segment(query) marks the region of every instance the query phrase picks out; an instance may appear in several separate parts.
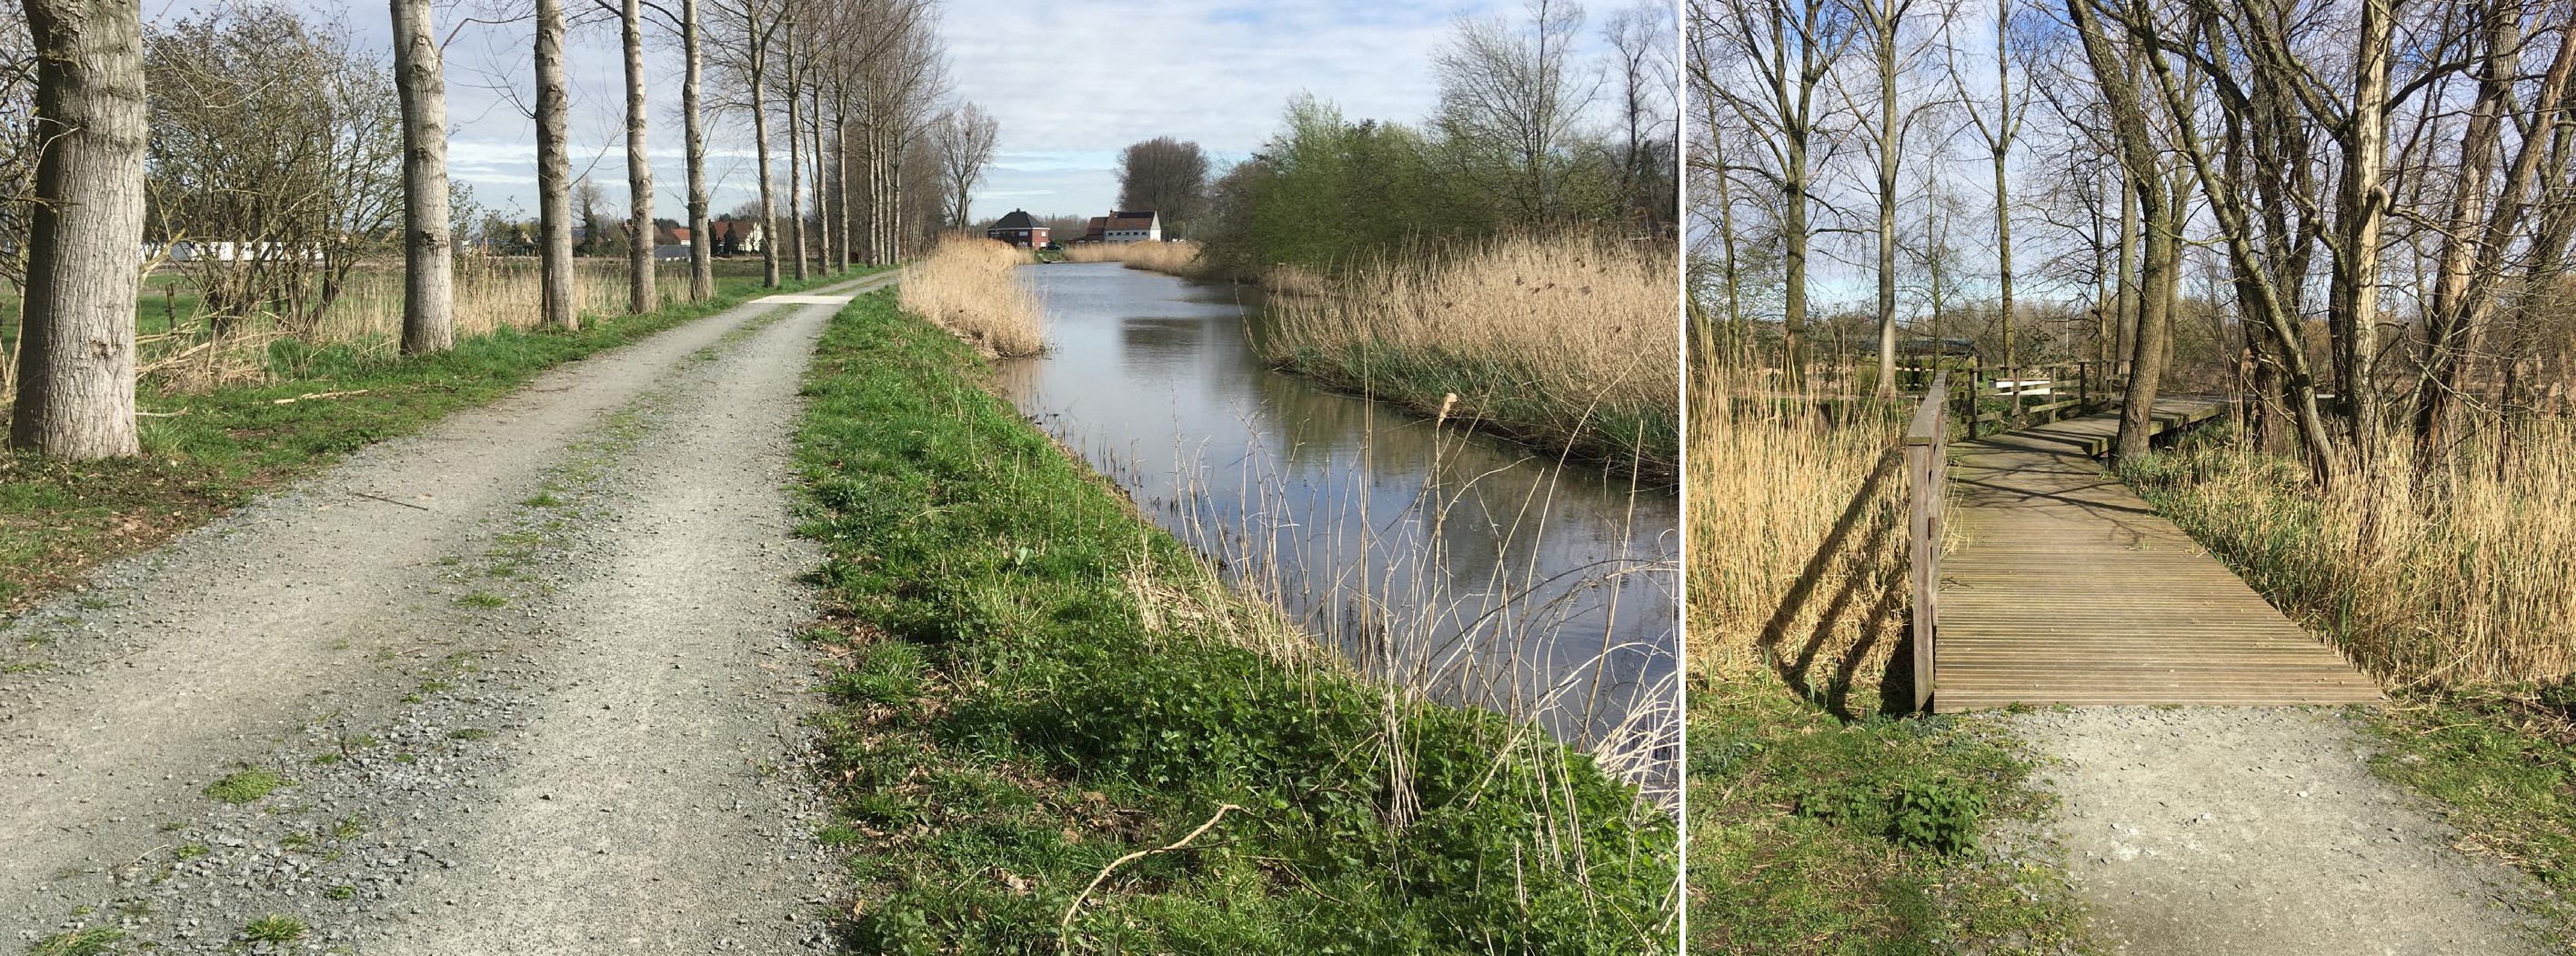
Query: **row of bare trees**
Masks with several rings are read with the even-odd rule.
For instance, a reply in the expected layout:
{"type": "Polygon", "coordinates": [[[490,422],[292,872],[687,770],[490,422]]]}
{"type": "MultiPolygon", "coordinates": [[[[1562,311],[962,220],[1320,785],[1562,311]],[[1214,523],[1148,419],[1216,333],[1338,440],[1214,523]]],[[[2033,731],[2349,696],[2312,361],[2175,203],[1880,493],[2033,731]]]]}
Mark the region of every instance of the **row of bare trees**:
{"type": "Polygon", "coordinates": [[[1930,311],[1930,337],[1971,324],[1961,299],[1980,300],[1985,326],[2000,330],[2001,359],[2099,357],[2127,363],[2135,381],[2118,448],[2142,450],[2151,398],[2172,372],[2178,315],[2198,305],[2217,315],[2215,366],[2258,398],[2258,439],[2296,447],[2320,486],[2377,466],[2390,435],[2412,438],[2420,465],[2443,463],[2468,419],[2564,403],[2576,350],[2569,254],[2576,208],[2576,2],[2544,0],[1691,0],[1688,16],[1695,308],[1716,360],[1776,362],[1792,380],[1814,352],[1808,339],[1817,291],[1854,300],[1862,278],[1873,286],[1878,392],[1893,391],[1900,324],[1930,311]],[[1967,256],[1947,242],[1964,192],[1991,200],[1987,252],[1967,256]],[[2056,334],[2016,342],[2013,330],[2041,311],[2076,317],[2056,334]],[[2184,298],[2194,276],[2209,290],[2199,303],[2184,298]]]}
{"type": "Polygon", "coordinates": [[[670,44],[680,61],[691,299],[715,295],[708,163],[711,122],[745,118],[755,147],[764,285],[852,268],[895,263],[948,223],[966,221],[968,199],[998,143],[998,124],[972,104],[952,107],[934,3],[927,0],[560,0],[501,0],[442,16],[433,0],[387,0],[393,39],[391,66],[350,46],[344,29],[259,0],[233,0],[163,26],[143,23],[139,0],[22,0],[25,18],[0,41],[0,237],[9,279],[25,291],[13,356],[12,445],[68,459],[134,455],[137,269],[193,241],[203,247],[191,267],[217,334],[253,313],[289,332],[312,326],[359,260],[400,244],[407,283],[400,348],[409,355],[447,349],[455,343],[453,273],[460,222],[473,222],[469,191],[449,180],[446,46],[467,26],[530,30],[538,189],[537,243],[543,325],[575,329],[572,175],[567,31],[614,26],[623,56],[630,311],[657,307],[647,44],[670,44]]]}

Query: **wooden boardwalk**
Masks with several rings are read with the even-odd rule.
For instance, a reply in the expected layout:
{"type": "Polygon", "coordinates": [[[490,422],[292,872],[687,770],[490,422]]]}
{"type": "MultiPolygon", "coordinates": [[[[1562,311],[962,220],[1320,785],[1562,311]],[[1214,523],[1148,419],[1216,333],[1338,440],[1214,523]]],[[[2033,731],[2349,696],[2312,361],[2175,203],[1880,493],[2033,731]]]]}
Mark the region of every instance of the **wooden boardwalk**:
{"type": "MultiPolygon", "coordinates": [[[[1955,444],[1951,453],[1950,547],[1939,566],[1933,710],[1951,712],[2014,704],[2153,704],[2270,705],[2381,702],[2378,687],[2339,655],[2280,614],[2228,569],[2106,472],[2094,455],[2108,448],[2117,420],[2104,413],[1955,444]]],[[[2158,419],[2174,424],[2214,413],[2214,405],[2158,402],[2158,419]]]]}

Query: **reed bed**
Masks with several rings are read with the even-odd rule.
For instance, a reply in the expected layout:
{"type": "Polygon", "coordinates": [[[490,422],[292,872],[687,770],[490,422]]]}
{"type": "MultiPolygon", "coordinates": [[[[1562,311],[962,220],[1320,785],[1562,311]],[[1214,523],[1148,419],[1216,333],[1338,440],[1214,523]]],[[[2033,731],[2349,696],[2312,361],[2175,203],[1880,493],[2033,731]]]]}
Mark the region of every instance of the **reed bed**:
{"type": "Polygon", "coordinates": [[[1438,252],[1389,258],[1351,268],[1311,295],[1282,291],[1271,302],[1272,329],[1259,342],[1269,362],[1333,385],[1409,406],[1424,414],[1469,421],[1536,445],[1661,478],[1677,477],[1680,397],[1674,373],[1679,341],[1676,259],[1662,247],[1580,235],[1508,237],[1438,252]]]}
{"type": "Polygon", "coordinates": [[[1031,261],[1025,251],[994,240],[959,236],[943,237],[930,253],[904,267],[899,293],[901,308],[937,323],[989,355],[1005,357],[1036,355],[1044,350],[1042,307],[1034,294],[1018,280],[1017,268],[1031,261]]]}
{"type": "Polygon", "coordinates": [[[2392,457],[2378,469],[2320,496],[2295,459],[2263,453],[2231,431],[2206,435],[2124,468],[2122,476],[2277,605],[2337,642],[2363,667],[2391,687],[2454,688],[2566,682],[2576,674],[2576,508],[2567,491],[2576,485],[2576,420],[2560,418],[2482,423],[2446,465],[2419,479],[2406,441],[2385,442],[2392,457]]]}
{"type": "Polygon", "coordinates": [[[1691,447],[1685,491],[1689,507],[1690,668],[1697,679],[1728,682],[1771,670],[1803,696],[1833,700],[1878,682],[1911,614],[1905,550],[1906,488],[1900,467],[1901,408],[1869,407],[1836,421],[1819,409],[1854,406],[1810,397],[1783,399],[1762,388],[1762,397],[1736,372],[1711,366],[1694,374],[1691,447]]]}
{"type": "Polygon", "coordinates": [[[1129,268],[1158,272],[1192,280],[1211,281],[1223,278],[1222,271],[1211,262],[1202,258],[1202,245],[1189,241],[1167,241],[1163,242],[1081,243],[1067,247],[1064,253],[1066,261],[1079,263],[1120,262],[1129,268]]]}

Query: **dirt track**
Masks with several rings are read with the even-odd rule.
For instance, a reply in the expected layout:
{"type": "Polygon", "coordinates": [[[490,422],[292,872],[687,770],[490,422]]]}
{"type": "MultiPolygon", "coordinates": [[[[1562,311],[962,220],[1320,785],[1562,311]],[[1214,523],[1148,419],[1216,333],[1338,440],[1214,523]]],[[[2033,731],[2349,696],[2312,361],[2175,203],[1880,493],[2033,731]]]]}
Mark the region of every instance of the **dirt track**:
{"type": "Polygon", "coordinates": [[[2046,710],[2005,719],[2055,764],[2039,772],[2065,803],[2055,829],[2068,854],[2068,872],[2108,952],[2133,956],[2509,956],[2550,952],[2537,937],[2541,928],[2516,908],[2528,899],[2523,876],[2498,862],[2455,851],[2451,829],[2369,768],[2369,747],[2335,710],[2302,708],[2105,707],[2046,710]]]}
{"type": "Polygon", "coordinates": [[[1,635],[0,795],[0,946],[105,926],[176,949],[221,949],[260,916],[291,915],[310,929],[274,950],[396,953],[779,952],[817,945],[827,870],[795,772],[807,668],[792,632],[810,613],[798,576],[816,559],[791,536],[785,458],[801,372],[832,305],[743,306],[548,374],[517,396],[352,456],[325,476],[237,512],[159,552],[103,568],[86,588],[15,620],[1,635]],[[210,782],[254,765],[295,781],[249,804],[225,804],[203,793],[210,782]]]}

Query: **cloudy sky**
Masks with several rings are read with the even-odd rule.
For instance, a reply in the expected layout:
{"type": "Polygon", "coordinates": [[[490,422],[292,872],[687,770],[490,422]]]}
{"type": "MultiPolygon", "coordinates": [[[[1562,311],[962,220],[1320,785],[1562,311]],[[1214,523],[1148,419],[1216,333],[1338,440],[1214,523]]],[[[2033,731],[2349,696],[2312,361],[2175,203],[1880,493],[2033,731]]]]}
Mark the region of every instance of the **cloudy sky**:
{"type": "MultiPolygon", "coordinates": [[[[942,14],[957,98],[978,103],[1000,119],[1001,149],[973,204],[980,219],[1019,207],[1041,214],[1100,214],[1115,201],[1114,159],[1121,146],[1163,134],[1196,141],[1223,162],[1241,159],[1271,134],[1289,97],[1303,90],[1337,102],[1348,116],[1417,121],[1435,101],[1428,58],[1459,16],[1517,13],[1518,0],[1319,0],[1281,3],[1211,0],[947,0],[942,14]]],[[[455,32],[447,51],[454,174],[485,207],[525,214],[534,210],[533,122],[528,118],[530,26],[525,20],[492,25],[467,22],[470,7],[441,7],[441,30],[455,32]]],[[[576,27],[570,50],[575,171],[596,174],[612,197],[624,196],[621,64],[614,21],[576,27]]],[[[658,213],[681,210],[685,184],[678,114],[680,60],[664,36],[649,53],[658,213]]],[[[715,210],[729,210],[757,195],[746,119],[727,116],[712,131],[715,210]]],[[[360,47],[389,50],[385,8],[378,3],[345,3],[334,13],[360,47]]],[[[184,17],[206,0],[144,0],[147,19],[184,17]]]]}

